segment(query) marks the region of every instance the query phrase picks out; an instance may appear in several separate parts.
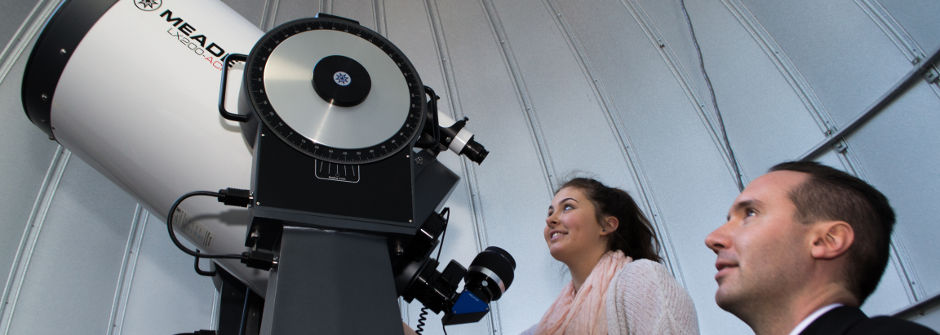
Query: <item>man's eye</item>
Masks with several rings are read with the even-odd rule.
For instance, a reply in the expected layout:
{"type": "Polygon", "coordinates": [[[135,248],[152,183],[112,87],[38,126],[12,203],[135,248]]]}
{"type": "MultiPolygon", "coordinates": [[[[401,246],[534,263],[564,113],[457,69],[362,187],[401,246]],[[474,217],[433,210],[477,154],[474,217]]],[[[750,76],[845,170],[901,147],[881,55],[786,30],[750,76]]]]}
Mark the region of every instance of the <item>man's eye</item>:
{"type": "Polygon", "coordinates": [[[752,216],[756,216],[758,212],[754,209],[752,208],[748,208],[746,209],[745,210],[745,215],[748,217],[752,216]]]}

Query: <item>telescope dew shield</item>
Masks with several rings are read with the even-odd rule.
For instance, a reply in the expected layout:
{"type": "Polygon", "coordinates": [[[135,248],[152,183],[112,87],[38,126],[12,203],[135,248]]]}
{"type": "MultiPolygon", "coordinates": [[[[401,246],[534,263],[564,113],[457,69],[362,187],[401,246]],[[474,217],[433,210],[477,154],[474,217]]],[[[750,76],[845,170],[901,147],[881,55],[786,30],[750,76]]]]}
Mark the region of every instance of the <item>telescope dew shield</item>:
{"type": "MultiPolygon", "coordinates": [[[[210,0],[115,1],[93,0],[70,0],[63,3],[47,23],[28,59],[23,82],[22,96],[25,113],[39,128],[137,199],[154,215],[162,218],[177,197],[193,190],[215,190],[227,187],[248,188],[250,183],[251,150],[242,137],[238,124],[220,118],[218,112],[218,89],[223,57],[229,53],[249,50],[262,33],[257,27],[221,2],[210,0]]],[[[202,251],[211,254],[243,251],[249,210],[224,206],[213,199],[196,198],[183,203],[176,215],[177,230],[202,251]]],[[[236,261],[219,261],[221,265],[258,292],[264,292],[267,274],[246,268],[236,261]]],[[[235,67],[230,85],[230,97],[236,97],[241,83],[241,68],[235,67]]],[[[237,109],[235,98],[226,103],[230,111],[237,109]]]]}

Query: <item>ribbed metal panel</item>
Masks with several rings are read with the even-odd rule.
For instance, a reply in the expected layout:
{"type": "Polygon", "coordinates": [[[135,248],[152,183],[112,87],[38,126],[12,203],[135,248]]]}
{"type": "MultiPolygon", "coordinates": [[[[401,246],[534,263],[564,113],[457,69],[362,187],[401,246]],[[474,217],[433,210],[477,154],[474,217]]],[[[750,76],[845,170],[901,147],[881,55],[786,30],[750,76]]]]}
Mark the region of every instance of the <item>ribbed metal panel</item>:
{"type": "MultiPolygon", "coordinates": [[[[714,255],[703,245],[705,235],[720,224],[737,191],[736,162],[745,184],[775,163],[797,158],[851,122],[940,45],[940,5],[931,0],[903,1],[880,0],[796,1],[608,0],[585,2],[554,0],[266,0],[225,0],[228,5],[265,30],[283,22],[324,12],[349,17],[385,35],[409,57],[423,80],[441,96],[440,110],[457,118],[470,117],[468,126],[491,153],[481,167],[445,152],[439,158],[462,178],[446,205],[452,210],[442,258],[467,264],[486,245],[502,246],[518,261],[515,283],[483,322],[448,329],[448,334],[516,334],[537,322],[567,280],[566,270],[548,254],[542,236],[545,211],[557,183],[571,175],[590,175],[631,192],[663,235],[668,266],[694,298],[703,334],[747,333],[749,328],[714,304],[714,255]]],[[[160,223],[82,161],[71,160],[25,118],[18,99],[24,52],[56,2],[20,0],[0,4],[0,41],[8,42],[0,54],[0,115],[1,188],[0,268],[6,269],[0,330],[10,334],[58,334],[65,327],[75,333],[130,334],[180,332],[212,327],[214,293],[209,280],[193,274],[191,260],[172,248],[160,223]],[[91,244],[90,255],[77,261],[71,255],[91,244]],[[62,322],[48,323],[49,318],[69,314],[62,322]],[[114,299],[87,301],[89,295],[114,299]]],[[[892,257],[880,287],[863,308],[870,313],[891,313],[940,293],[940,262],[932,245],[940,236],[934,221],[940,212],[931,202],[940,198],[937,159],[940,86],[920,80],[893,103],[816,159],[856,174],[885,191],[898,213],[892,257]]],[[[420,306],[416,303],[404,307],[403,320],[414,326],[420,306]]],[[[431,316],[425,334],[441,334],[438,317],[431,316]]]]}

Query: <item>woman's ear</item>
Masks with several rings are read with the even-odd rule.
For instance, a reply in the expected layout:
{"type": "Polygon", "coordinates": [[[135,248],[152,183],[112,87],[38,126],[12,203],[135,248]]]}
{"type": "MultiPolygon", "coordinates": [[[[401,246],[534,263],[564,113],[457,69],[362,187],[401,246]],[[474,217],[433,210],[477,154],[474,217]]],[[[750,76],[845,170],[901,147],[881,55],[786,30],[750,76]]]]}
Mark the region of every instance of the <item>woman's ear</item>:
{"type": "Polygon", "coordinates": [[[616,231],[619,226],[619,220],[614,216],[606,216],[601,223],[602,228],[601,233],[602,236],[610,234],[616,231]]]}

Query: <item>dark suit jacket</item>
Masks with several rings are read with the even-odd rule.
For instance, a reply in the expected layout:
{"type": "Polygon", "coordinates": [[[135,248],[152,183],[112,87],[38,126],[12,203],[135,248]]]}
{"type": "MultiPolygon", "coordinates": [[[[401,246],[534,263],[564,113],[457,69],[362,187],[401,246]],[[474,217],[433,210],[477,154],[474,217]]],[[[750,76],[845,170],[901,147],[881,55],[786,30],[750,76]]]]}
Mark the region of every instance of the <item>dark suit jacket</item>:
{"type": "Polygon", "coordinates": [[[804,330],[800,335],[820,335],[843,334],[849,335],[878,334],[888,334],[937,335],[938,333],[928,328],[913,322],[893,317],[881,316],[870,318],[859,309],[854,307],[840,306],[829,311],[819,317],[804,330]]]}

